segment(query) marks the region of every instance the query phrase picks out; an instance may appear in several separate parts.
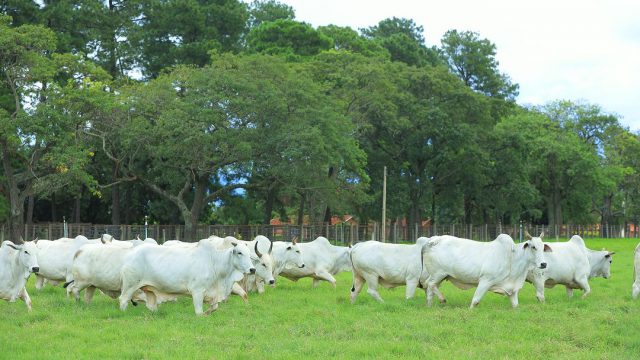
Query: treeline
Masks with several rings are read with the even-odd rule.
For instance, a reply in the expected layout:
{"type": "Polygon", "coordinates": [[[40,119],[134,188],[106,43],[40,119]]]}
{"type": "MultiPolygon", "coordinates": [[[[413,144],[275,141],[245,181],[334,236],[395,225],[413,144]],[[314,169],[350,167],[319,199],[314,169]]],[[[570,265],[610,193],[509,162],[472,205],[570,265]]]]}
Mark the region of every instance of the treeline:
{"type": "Polygon", "coordinates": [[[197,1],[145,0],[21,1],[0,3],[0,145],[2,153],[0,192],[0,222],[6,222],[16,237],[25,222],[69,221],[99,223],[140,223],[146,214],[155,223],[185,223],[188,236],[195,223],[268,223],[272,217],[314,222],[328,221],[335,214],[353,214],[362,222],[380,219],[383,167],[388,167],[388,219],[413,223],[428,218],[437,223],[533,222],[549,224],[638,222],[640,211],[640,139],[619,123],[618,117],[591,103],[562,100],[524,107],[515,104],[519,87],[497,66],[495,45],[475,32],[450,30],[436,46],[427,46],[422,28],[411,20],[391,18],[362,30],[330,25],[316,28],[295,19],[294,9],[275,1],[257,1],[247,4],[234,0],[197,1]]]}

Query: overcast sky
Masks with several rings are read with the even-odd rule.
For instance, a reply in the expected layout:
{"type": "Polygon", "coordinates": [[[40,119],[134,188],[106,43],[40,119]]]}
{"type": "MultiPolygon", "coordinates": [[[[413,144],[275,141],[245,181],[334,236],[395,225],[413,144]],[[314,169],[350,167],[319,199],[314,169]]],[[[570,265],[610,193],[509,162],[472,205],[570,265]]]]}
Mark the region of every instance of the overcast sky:
{"type": "Polygon", "coordinates": [[[412,19],[423,28],[427,45],[440,45],[441,36],[450,29],[475,31],[496,45],[500,71],[510,76],[512,81],[521,85],[518,103],[540,105],[556,99],[582,100],[599,105],[607,112],[619,114],[623,124],[635,131],[640,130],[640,0],[549,0],[526,1],[510,0],[451,0],[447,1],[387,0],[279,0],[295,8],[297,20],[307,22],[315,26],[334,24],[357,29],[376,25],[380,20],[394,16],[412,19]]]}

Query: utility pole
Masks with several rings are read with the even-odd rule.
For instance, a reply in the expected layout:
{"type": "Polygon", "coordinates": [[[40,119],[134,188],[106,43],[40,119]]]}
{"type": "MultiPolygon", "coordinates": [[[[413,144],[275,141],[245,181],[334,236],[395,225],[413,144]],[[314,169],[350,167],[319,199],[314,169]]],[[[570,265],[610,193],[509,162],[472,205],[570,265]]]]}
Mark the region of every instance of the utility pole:
{"type": "Polygon", "coordinates": [[[386,242],[386,188],[387,172],[387,168],[388,167],[384,166],[383,185],[382,211],[382,226],[381,231],[382,229],[381,240],[382,242],[386,242]]]}

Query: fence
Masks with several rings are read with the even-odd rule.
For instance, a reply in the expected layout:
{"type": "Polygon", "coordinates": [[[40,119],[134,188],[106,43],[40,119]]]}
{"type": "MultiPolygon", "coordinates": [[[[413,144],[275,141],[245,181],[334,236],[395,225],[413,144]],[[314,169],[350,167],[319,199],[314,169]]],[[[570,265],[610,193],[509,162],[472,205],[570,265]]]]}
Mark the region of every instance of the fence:
{"type": "MultiPolygon", "coordinates": [[[[395,223],[387,226],[385,240],[389,242],[413,242],[418,236],[450,235],[482,241],[491,241],[501,233],[507,233],[517,241],[523,238],[525,230],[535,236],[543,232],[549,241],[567,239],[576,234],[586,238],[594,237],[605,238],[639,238],[639,228],[636,224],[618,225],[565,225],[552,227],[544,225],[507,225],[495,224],[475,225],[453,224],[446,225],[406,226],[395,223]]],[[[381,240],[381,224],[359,225],[344,223],[335,225],[324,224],[304,225],[197,225],[195,239],[200,239],[213,235],[224,237],[229,235],[244,239],[251,239],[258,235],[264,235],[273,240],[290,241],[296,236],[302,241],[310,241],[319,236],[323,236],[337,243],[347,244],[374,239],[381,240]]],[[[190,241],[194,239],[185,239],[185,225],[112,225],[82,224],[66,224],[68,236],[84,235],[90,238],[96,238],[103,234],[108,233],[119,239],[132,239],[137,236],[154,238],[160,243],[175,239],[190,241]]],[[[24,239],[57,239],[65,236],[64,224],[60,223],[24,225],[24,239]]],[[[3,225],[0,230],[0,242],[8,238],[7,225],[3,225]]]]}

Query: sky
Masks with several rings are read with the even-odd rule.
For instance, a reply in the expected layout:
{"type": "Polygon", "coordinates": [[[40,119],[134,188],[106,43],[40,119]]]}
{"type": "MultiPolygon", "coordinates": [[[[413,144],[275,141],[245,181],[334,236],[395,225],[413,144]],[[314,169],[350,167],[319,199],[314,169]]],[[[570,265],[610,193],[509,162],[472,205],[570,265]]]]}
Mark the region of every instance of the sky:
{"type": "Polygon", "coordinates": [[[315,27],[331,24],[359,29],[373,26],[385,18],[396,17],[413,19],[416,24],[423,27],[427,46],[440,46],[440,39],[447,30],[473,31],[496,45],[500,71],[520,86],[517,102],[524,105],[540,105],[556,100],[585,101],[599,106],[606,112],[618,115],[622,124],[634,131],[640,131],[640,0],[540,0],[533,1],[511,0],[438,0],[278,0],[294,8],[297,20],[309,23],[315,27]]]}

